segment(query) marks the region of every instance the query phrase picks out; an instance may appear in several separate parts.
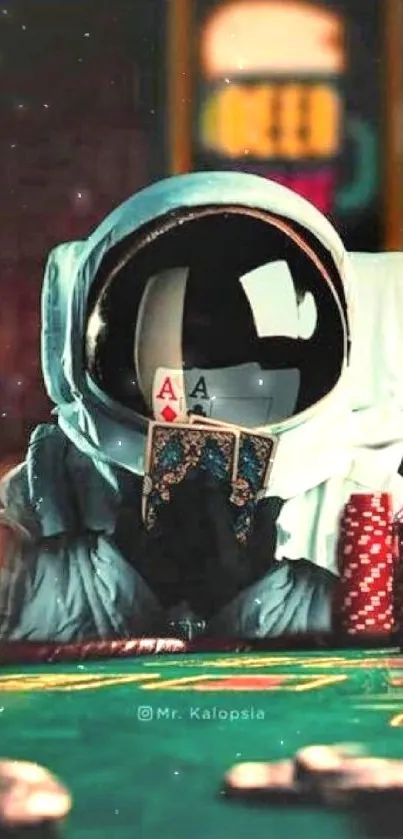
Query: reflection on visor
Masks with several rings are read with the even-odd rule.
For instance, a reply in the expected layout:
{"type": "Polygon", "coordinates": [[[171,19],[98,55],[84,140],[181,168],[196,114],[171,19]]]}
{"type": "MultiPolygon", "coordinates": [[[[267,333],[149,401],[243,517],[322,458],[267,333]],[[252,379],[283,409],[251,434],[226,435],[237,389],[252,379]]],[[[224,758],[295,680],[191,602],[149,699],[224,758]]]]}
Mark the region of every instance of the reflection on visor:
{"type": "Polygon", "coordinates": [[[288,264],[284,261],[279,261],[260,266],[241,278],[241,283],[246,294],[253,313],[257,335],[261,338],[280,336],[292,338],[309,340],[314,334],[317,323],[317,309],[313,295],[309,291],[303,294],[302,299],[298,299],[293,279],[288,264]]]}
{"type": "Polygon", "coordinates": [[[256,363],[221,369],[208,369],[175,370],[171,368],[158,368],[154,377],[153,390],[153,415],[157,421],[170,423],[185,422],[190,414],[197,414],[208,418],[251,428],[263,427],[283,421],[294,414],[299,396],[301,376],[297,369],[274,370],[264,370],[256,363]]]}
{"type": "Polygon", "coordinates": [[[297,404],[300,384],[300,374],[298,370],[262,370],[258,364],[247,364],[239,367],[205,371],[193,369],[184,373],[186,406],[188,412],[247,427],[262,427],[282,421],[293,415],[297,404]]]}

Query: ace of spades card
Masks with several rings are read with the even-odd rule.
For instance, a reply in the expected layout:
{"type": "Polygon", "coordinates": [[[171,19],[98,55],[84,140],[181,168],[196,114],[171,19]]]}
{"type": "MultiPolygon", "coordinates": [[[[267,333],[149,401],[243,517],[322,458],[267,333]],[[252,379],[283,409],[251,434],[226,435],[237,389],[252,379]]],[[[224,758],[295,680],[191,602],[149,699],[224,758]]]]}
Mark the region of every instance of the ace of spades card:
{"type": "Polygon", "coordinates": [[[235,516],[235,532],[238,539],[241,543],[246,542],[251,531],[256,501],[261,497],[268,485],[274,459],[277,442],[274,437],[235,426],[231,426],[200,416],[191,415],[189,419],[190,423],[208,427],[235,428],[239,433],[239,439],[238,456],[230,501],[236,511],[235,516]]]}
{"type": "Polygon", "coordinates": [[[145,472],[143,485],[142,512],[144,524],[148,530],[152,530],[157,523],[162,506],[170,503],[172,490],[192,473],[199,470],[209,473],[217,480],[232,485],[236,474],[240,436],[238,431],[217,426],[209,427],[192,424],[150,422],[147,442],[145,472]]]}

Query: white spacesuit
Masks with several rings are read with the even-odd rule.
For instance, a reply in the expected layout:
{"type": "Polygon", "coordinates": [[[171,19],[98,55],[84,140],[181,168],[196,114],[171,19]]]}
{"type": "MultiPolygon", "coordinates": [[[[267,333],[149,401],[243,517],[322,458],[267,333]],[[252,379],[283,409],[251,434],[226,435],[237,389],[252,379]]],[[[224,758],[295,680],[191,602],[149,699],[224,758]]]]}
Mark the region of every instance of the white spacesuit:
{"type": "Polygon", "coordinates": [[[403,253],[396,252],[379,254],[351,254],[349,258],[353,269],[352,309],[353,339],[350,363],[351,401],[353,412],[354,438],[360,446],[380,452],[385,465],[398,468],[403,458],[402,430],[403,424],[403,379],[401,365],[403,354],[403,253]]]}
{"type": "Polygon", "coordinates": [[[377,258],[358,254],[350,259],[331,224],[307,202],[280,186],[254,176],[229,173],[204,173],[172,178],[147,188],[114,211],[86,241],[58,247],[50,256],[46,270],[42,310],[42,364],[46,388],[56,408],[57,424],[38,427],[32,437],[25,462],[6,478],[2,486],[0,608],[2,638],[65,641],[166,632],[174,614],[196,619],[209,635],[255,638],[330,630],[332,593],[337,577],[336,553],[341,510],[353,492],[386,491],[393,495],[396,510],[403,506],[403,479],[397,474],[403,455],[403,428],[399,431],[401,385],[389,364],[388,341],[382,341],[386,372],[378,370],[379,355],[376,346],[377,304],[366,303],[366,274],[378,276],[377,258]],[[156,399],[166,376],[173,377],[180,392],[180,410],[165,416],[175,422],[200,409],[211,418],[269,432],[278,442],[266,497],[259,502],[251,543],[242,551],[232,533],[227,500],[221,488],[200,481],[184,488],[167,508],[162,532],[148,535],[141,520],[141,489],[145,466],[145,443],[149,419],[164,419],[156,399]]]}

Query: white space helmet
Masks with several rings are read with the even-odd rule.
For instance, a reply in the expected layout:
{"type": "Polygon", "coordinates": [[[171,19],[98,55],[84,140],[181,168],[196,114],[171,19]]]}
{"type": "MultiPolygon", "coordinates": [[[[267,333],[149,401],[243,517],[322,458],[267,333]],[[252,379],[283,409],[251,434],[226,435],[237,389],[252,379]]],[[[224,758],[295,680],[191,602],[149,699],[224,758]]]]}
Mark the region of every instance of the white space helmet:
{"type": "Polygon", "coordinates": [[[348,331],[346,307],[341,281],[329,252],[306,229],[267,212],[239,206],[204,206],[178,210],[154,221],[110,251],[93,286],[88,313],[85,354],[88,376],[107,396],[146,419],[155,418],[170,422],[185,421],[189,413],[200,413],[211,418],[248,427],[266,427],[287,421],[315,405],[336,386],[348,354],[348,331]]]}

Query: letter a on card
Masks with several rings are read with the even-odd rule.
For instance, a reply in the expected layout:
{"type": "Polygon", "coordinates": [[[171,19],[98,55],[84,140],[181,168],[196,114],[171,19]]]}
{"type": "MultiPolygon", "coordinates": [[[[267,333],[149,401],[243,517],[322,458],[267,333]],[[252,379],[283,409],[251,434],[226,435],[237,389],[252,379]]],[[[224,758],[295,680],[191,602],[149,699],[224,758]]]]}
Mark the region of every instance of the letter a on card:
{"type": "Polygon", "coordinates": [[[169,423],[183,422],[186,418],[187,413],[184,386],[184,377],[182,371],[172,370],[165,368],[159,368],[156,372],[153,385],[153,408],[154,418],[156,421],[169,423]]]}

